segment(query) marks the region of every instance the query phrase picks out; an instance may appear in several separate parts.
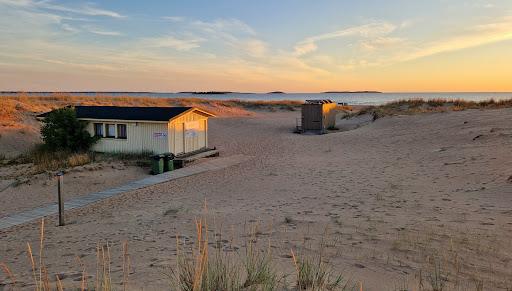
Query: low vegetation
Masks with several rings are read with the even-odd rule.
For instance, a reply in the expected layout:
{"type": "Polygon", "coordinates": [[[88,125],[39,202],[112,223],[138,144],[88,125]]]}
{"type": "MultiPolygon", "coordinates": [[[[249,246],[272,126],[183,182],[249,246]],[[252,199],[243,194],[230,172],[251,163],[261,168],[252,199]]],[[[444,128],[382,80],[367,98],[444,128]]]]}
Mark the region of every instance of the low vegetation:
{"type": "MultiPolygon", "coordinates": [[[[374,119],[401,114],[411,114],[435,112],[460,111],[470,109],[489,109],[512,108],[512,99],[498,100],[491,99],[483,101],[469,101],[457,99],[409,99],[405,100],[401,100],[388,103],[378,106],[371,106],[364,108],[354,115],[372,114],[374,119]]],[[[347,117],[354,116],[352,115],[347,115],[347,117]]]]}
{"type": "MultiPolygon", "coordinates": [[[[263,248],[259,246],[257,238],[257,226],[252,229],[242,251],[233,246],[232,242],[223,239],[222,233],[215,231],[211,235],[205,217],[196,220],[196,236],[193,244],[186,243],[177,236],[177,254],[175,258],[176,263],[163,268],[163,274],[169,278],[170,290],[185,291],[232,291],[245,290],[249,291],[296,290],[357,290],[343,276],[328,265],[322,255],[322,250],[308,254],[295,255],[296,251],[291,250],[292,258],[288,263],[293,264],[296,273],[286,274],[276,265],[276,257],[271,253],[270,246],[263,248]],[[287,283],[287,277],[293,278],[287,283]]],[[[11,270],[7,264],[0,262],[0,279],[1,285],[14,290],[32,281],[35,290],[41,291],[60,290],[127,290],[130,283],[129,276],[132,272],[131,261],[126,241],[121,244],[121,263],[117,264],[111,261],[113,244],[106,242],[96,246],[96,269],[95,273],[89,271],[78,255],[76,259],[79,267],[79,279],[64,283],[62,273],[50,274],[45,262],[45,222],[42,218],[37,250],[27,241],[27,250],[32,278],[19,278],[11,270]],[[121,266],[121,270],[113,270],[113,264],[121,266]],[[122,272],[113,279],[112,274],[122,272]]]]}
{"type": "Polygon", "coordinates": [[[2,97],[3,105],[0,109],[0,126],[12,126],[22,121],[26,115],[41,113],[66,106],[81,105],[116,106],[153,106],[157,107],[172,106],[192,106],[223,116],[245,116],[253,114],[248,110],[280,110],[293,111],[299,109],[301,102],[288,100],[270,101],[247,101],[234,99],[230,100],[217,100],[197,98],[165,98],[147,97],[115,96],[102,95],[90,96],[75,96],[67,94],[56,93],[49,96],[29,96],[25,94],[20,94],[2,97]]]}
{"type": "MultiPolygon", "coordinates": [[[[365,290],[362,283],[355,283],[328,262],[334,254],[329,254],[328,249],[335,250],[337,245],[326,241],[327,233],[323,234],[318,248],[305,241],[303,246],[290,248],[287,258],[273,254],[271,245],[258,239],[262,234],[258,225],[253,225],[240,247],[235,243],[236,237],[224,238],[222,232],[209,228],[207,219],[203,216],[195,221],[195,236],[190,240],[184,236],[176,235],[176,255],[171,258],[174,263],[160,267],[161,274],[169,279],[169,289],[180,291],[260,291],[285,290],[346,291],[365,290]]],[[[491,290],[512,290],[511,281],[502,282],[498,286],[489,284],[499,275],[490,265],[488,271],[481,269],[471,262],[473,257],[461,252],[481,252],[483,256],[494,256],[506,258],[505,253],[500,246],[495,246],[496,250],[490,250],[485,246],[470,245],[467,238],[449,238],[449,248],[431,245],[442,242],[436,238],[424,239],[402,236],[396,250],[387,255],[402,253],[418,257],[420,263],[416,272],[407,277],[396,277],[395,289],[381,289],[386,290],[403,291],[490,290],[485,288],[498,287],[491,290]]],[[[130,290],[130,280],[129,275],[133,273],[127,242],[114,244],[107,242],[97,244],[95,271],[90,271],[91,266],[86,264],[77,256],[78,270],[51,274],[45,262],[45,223],[42,219],[39,240],[34,248],[32,243],[27,243],[28,267],[30,271],[29,276],[21,277],[14,273],[7,264],[0,262],[0,286],[8,290],[18,290],[33,285],[32,289],[40,291],[55,290],[130,290]],[[122,255],[112,255],[113,251],[122,255]]],[[[172,215],[178,214],[178,210],[172,210],[172,215]]],[[[427,238],[430,234],[421,234],[427,238]]]]}
{"type": "Polygon", "coordinates": [[[21,164],[32,163],[35,167],[36,173],[47,171],[52,171],[74,167],[88,164],[95,160],[95,154],[89,151],[81,152],[73,152],[65,150],[60,150],[56,151],[48,149],[45,145],[41,144],[37,145],[31,150],[9,161],[10,164],[21,164]]]}
{"type": "Polygon", "coordinates": [[[75,112],[69,108],[63,108],[50,113],[44,120],[41,128],[41,132],[43,143],[34,145],[31,149],[15,157],[8,158],[4,155],[2,158],[2,165],[25,164],[30,163],[34,165],[33,170],[34,173],[40,173],[46,171],[51,171],[58,170],[80,166],[90,163],[96,159],[95,154],[89,151],[90,146],[95,142],[95,138],[91,137],[85,129],[85,124],[76,119],[75,112]]]}
{"type": "Polygon", "coordinates": [[[257,225],[253,226],[243,248],[244,252],[238,252],[232,241],[224,240],[221,233],[213,231],[214,242],[210,243],[208,224],[205,218],[196,221],[196,240],[194,244],[188,247],[185,241],[177,240],[177,262],[176,267],[169,267],[169,276],[173,290],[187,291],[196,290],[204,291],[223,290],[227,291],[246,290],[338,290],[342,291],[349,290],[355,290],[354,286],[326,262],[323,256],[323,248],[321,244],[319,250],[306,252],[296,255],[297,250],[291,250],[292,259],[289,263],[293,265],[295,272],[291,274],[283,273],[276,263],[276,257],[272,254],[270,246],[262,249],[258,244],[257,236],[261,234],[257,225]],[[293,278],[287,282],[288,277],[293,278]]]}
{"type": "Polygon", "coordinates": [[[11,166],[25,164],[33,164],[32,171],[25,175],[32,175],[45,172],[52,171],[64,170],[85,165],[96,162],[104,162],[121,161],[127,164],[142,167],[150,167],[150,158],[151,153],[147,152],[135,153],[98,153],[90,151],[73,152],[66,150],[49,150],[44,144],[39,144],[34,146],[31,150],[12,158],[8,158],[0,154],[0,166],[11,166]]]}
{"type": "Polygon", "coordinates": [[[142,167],[149,167],[151,164],[149,157],[153,155],[153,153],[148,151],[140,151],[142,152],[124,153],[94,153],[95,160],[112,161],[122,161],[127,162],[134,165],[142,167]]]}
{"type": "Polygon", "coordinates": [[[296,256],[292,250],[292,255],[296,271],[296,281],[297,289],[302,290],[355,290],[354,286],[351,286],[349,282],[345,281],[342,275],[338,273],[334,270],[325,262],[321,252],[318,256],[314,257],[305,255],[303,256],[296,256]]]}

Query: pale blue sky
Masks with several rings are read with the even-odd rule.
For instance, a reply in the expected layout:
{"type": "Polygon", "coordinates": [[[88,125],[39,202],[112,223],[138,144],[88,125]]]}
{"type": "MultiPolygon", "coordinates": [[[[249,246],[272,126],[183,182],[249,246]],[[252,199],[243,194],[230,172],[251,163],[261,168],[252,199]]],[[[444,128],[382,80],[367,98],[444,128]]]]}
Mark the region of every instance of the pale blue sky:
{"type": "Polygon", "coordinates": [[[0,90],[47,90],[54,91],[93,90],[154,91],[209,90],[259,91],[283,90],[288,91],[361,90],[365,89],[389,91],[511,91],[512,85],[508,82],[512,64],[512,0],[472,0],[308,1],[304,0],[256,1],[117,1],[0,0],[0,90]]]}

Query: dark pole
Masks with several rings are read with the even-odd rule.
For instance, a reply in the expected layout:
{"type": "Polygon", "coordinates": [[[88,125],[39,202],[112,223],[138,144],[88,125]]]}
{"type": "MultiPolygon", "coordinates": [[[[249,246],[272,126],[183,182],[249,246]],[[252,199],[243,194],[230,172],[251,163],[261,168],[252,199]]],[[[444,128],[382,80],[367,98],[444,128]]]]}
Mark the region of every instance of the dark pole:
{"type": "Polygon", "coordinates": [[[58,180],[58,200],[59,220],[59,226],[63,226],[65,225],[64,216],[64,206],[62,194],[63,188],[63,172],[61,171],[57,174],[58,180]]]}

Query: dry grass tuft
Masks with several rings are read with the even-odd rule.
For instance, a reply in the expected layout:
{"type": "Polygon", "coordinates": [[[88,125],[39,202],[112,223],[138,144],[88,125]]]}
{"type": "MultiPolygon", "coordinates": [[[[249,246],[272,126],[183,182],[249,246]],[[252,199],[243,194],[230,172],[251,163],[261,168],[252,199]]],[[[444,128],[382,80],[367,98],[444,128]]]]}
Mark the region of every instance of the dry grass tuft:
{"type": "Polygon", "coordinates": [[[351,286],[349,282],[345,280],[343,276],[337,272],[325,262],[321,251],[317,256],[306,255],[298,256],[291,249],[291,253],[296,272],[296,288],[299,290],[355,290],[354,286],[351,286]]]}
{"type": "Polygon", "coordinates": [[[73,153],[69,155],[67,159],[67,166],[70,167],[74,167],[84,165],[89,163],[92,161],[91,154],[89,153],[73,153]]]}
{"type": "Polygon", "coordinates": [[[73,153],[65,151],[54,151],[47,149],[42,145],[36,145],[33,149],[26,153],[21,155],[12,162],[18,163],[34,163],[37,172],[52,171],[89,164],[94,161],[95,155],[91,152],[73,153]]]}
{"type": "Polygon", "coordinates": [[[17,109],[16,108],[16,104],[17,103],[12,100],[3,100],[6,102],[2,102],[2,106],[0,106],[0,125],[5,126],[11,125],[14,122],[19,120],[19,113],[17,109]]]}
{"type": "Polygon", "coordinates": [[[276,268],[272,260],[272,255],[270,245],[266,250],[262,250],[257,247],[255,242],[256,242],[257,231],[254,227],[252,234],[245,247],[246,250],[243,262],[246,274],[245,282],[243,283],[242,287],[252,289],[258,287],[260,287],[256,289],[269,291],[276,290],[280,283],[281,279],[278,278],[276,268]]]}
{"type": "Polygon", "coordinates": [[[447,275],[444,270],[440,258],[436,257],[429,258],[429,264],[430,266],[427,270],[426,275],[426,279],[430,286],[433,291],[441,291],[445,290],[445,286],[447,281],[447,275]]]}
{"type": "Polygon", "coordinates": [[[224,290],[228,291],[235,290],[240,290],[241,282],[241,278],[240,269],[232,254],[223,251],[221,246],[217,245],[216,250],[210,255],[208,244],[208,225],[205,217],[196,221],[196,241],[190,253],[183,250],[185,243],[180,242],[177,237],[177,263],[175,268],[171,270],[172,285],[173,289],[186,291],[199,290],[209,291],[212,290],[224,290]]]}

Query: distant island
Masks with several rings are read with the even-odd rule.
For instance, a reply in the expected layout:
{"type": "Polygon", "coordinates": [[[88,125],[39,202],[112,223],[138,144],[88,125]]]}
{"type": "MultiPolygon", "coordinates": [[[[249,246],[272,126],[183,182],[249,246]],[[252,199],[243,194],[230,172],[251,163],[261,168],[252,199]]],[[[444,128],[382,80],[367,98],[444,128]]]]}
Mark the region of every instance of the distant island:
{"type": "Polygon", "coordinates": [[[209,94],[207,95],[230,94],[235,92],[225,91],[207,91],[203,92],[193,91],[185,91],[181,92],[178,92],[178,94],[209,94]]]}
{"type": "Polygon", "coordinates": [[[326,92],[322,92],[320,93],[327,94],[349,94],[372,93],[382,93],[384,92],[376,91],[328,91],[326,92]]]}
{"type": "Polygon", "coordinates": [[[266,93],[268,94],[285,94],[285,92],[279,91],[273,91],[271,92],[266,93]]]}

